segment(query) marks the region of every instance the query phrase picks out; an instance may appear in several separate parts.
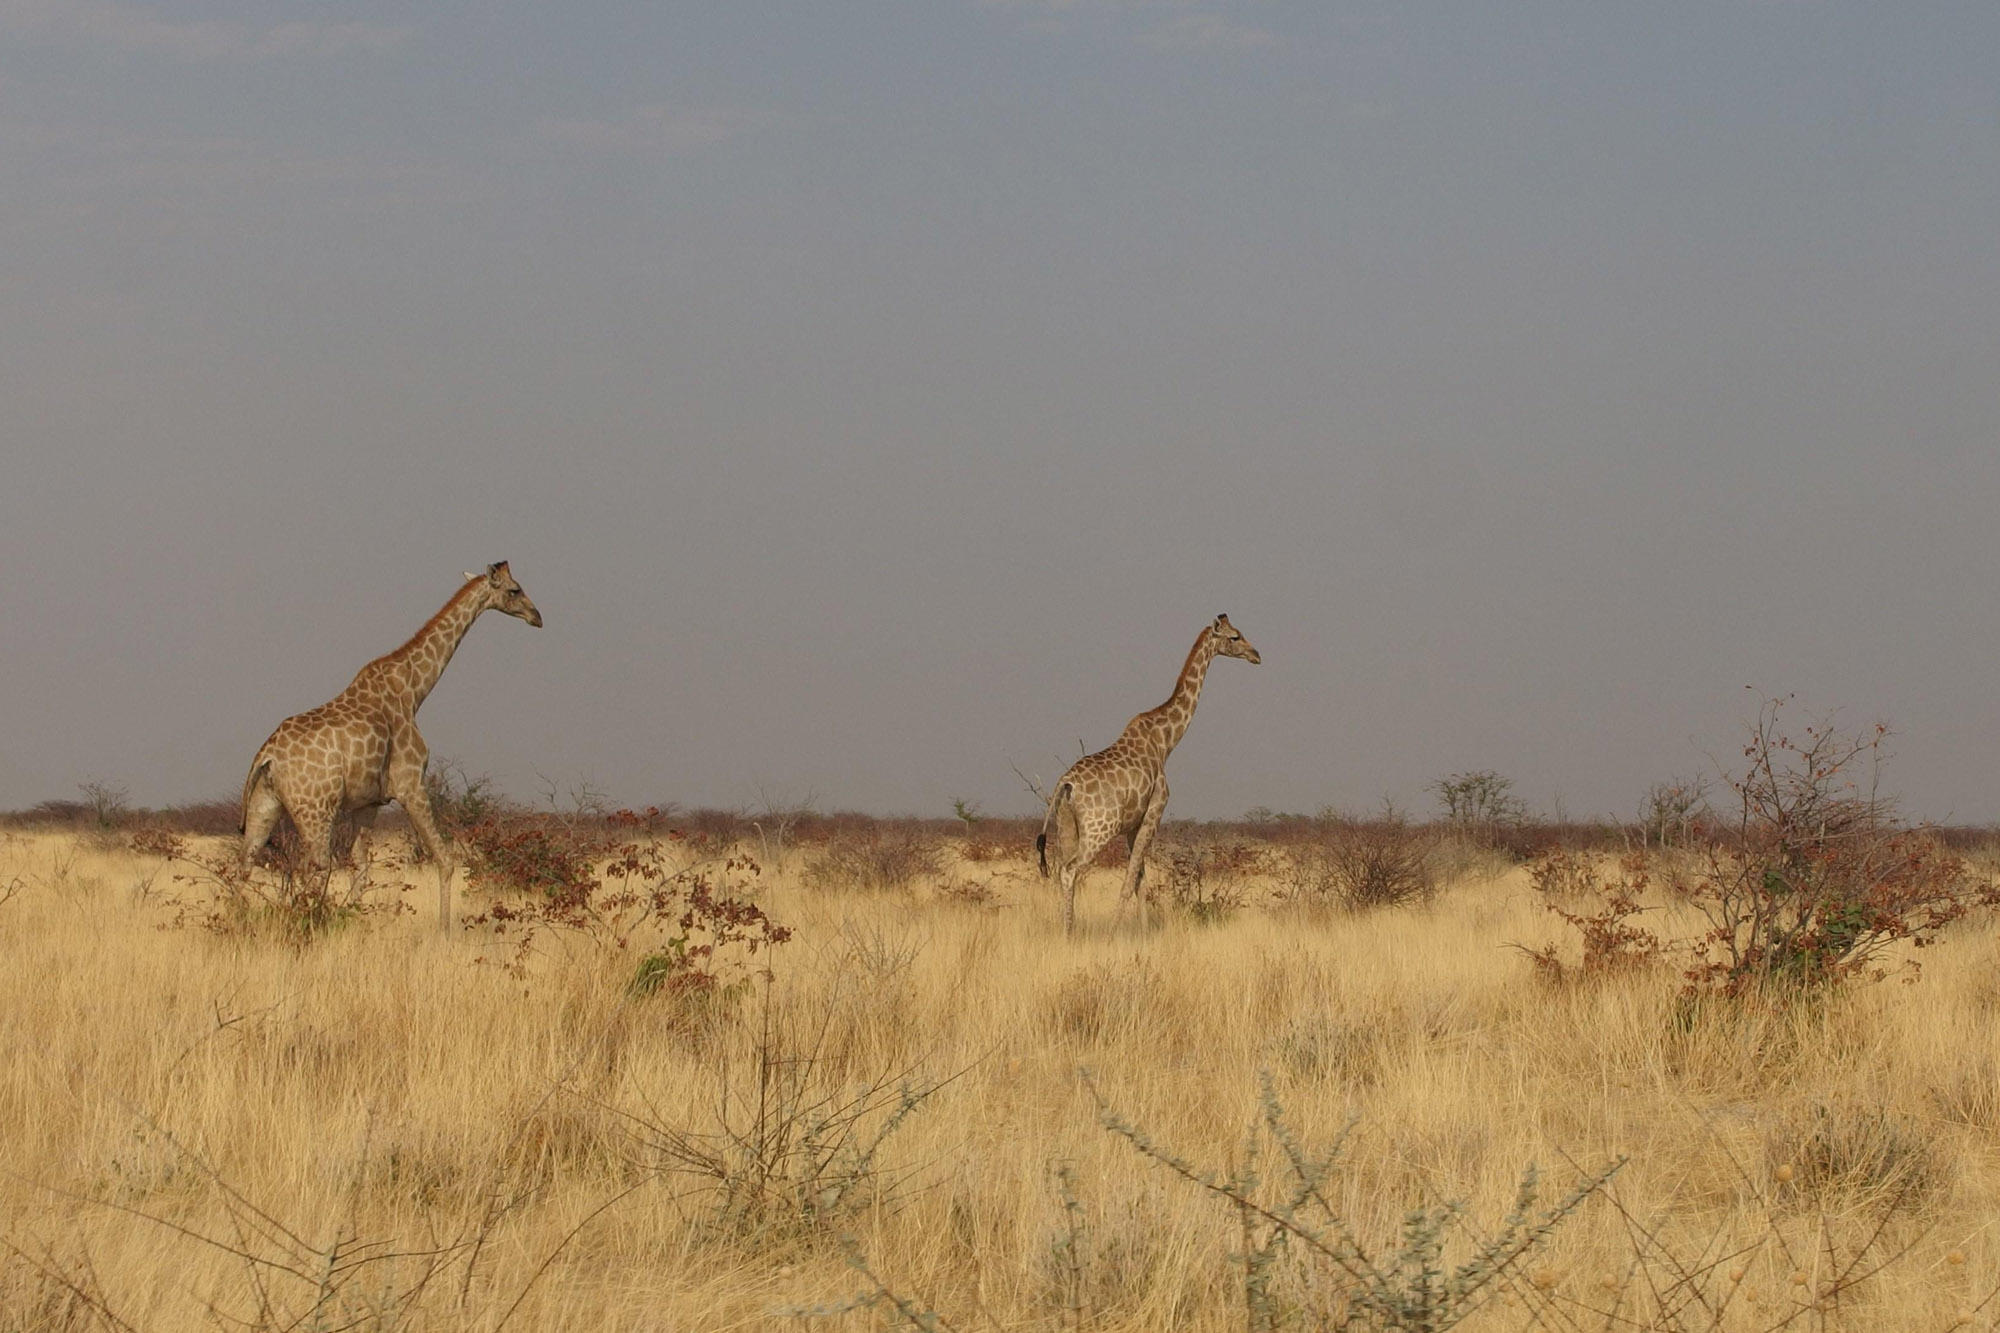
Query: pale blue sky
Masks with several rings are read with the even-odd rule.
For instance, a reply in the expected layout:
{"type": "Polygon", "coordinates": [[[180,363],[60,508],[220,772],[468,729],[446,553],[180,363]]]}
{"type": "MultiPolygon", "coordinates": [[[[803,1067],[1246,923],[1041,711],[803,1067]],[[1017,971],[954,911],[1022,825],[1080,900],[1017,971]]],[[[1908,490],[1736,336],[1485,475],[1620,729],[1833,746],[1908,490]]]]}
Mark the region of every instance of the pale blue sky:
{"type": "Polygon", "coordinates": [[[1172,770],[1177,815],[1409,799],[1446,770],[1498,767],[1536,804],[1624,813],[1649,781],[1729,755],[1753,685],[1899,730],[1890,783],[1925,815],[2000,819],[1996,496],[2000,465],[2000,8],[1987,3],[1291,4],[1262,0],[744,4],[210,4],[0,0],[0,390],[8,449],[0,507],[0,806],[19,806],[103,776],[156,803],[234,791],[259,741],[413,631],[476,564],[508,557],[549,623],[481,622],[422,715],[433,748],[523,794],[585,775],[623,800],[738,804],[763,784],[839,806],[943,814],[955,795],[1026,813],[1010,763],[1047,774],[1163,697],[1196,630],[1224,610],[1264,651],[1263,667],[1221,662],[1172,770]]]}

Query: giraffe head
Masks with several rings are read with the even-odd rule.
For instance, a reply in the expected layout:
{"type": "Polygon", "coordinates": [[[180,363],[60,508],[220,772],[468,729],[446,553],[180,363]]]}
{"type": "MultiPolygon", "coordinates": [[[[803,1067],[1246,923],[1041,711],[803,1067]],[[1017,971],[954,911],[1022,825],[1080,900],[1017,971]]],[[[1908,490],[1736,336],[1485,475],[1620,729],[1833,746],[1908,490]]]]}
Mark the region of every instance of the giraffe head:
{"type": "Polygon", "coordinates": [[[488,566],[484,574],[469,571],[466,575],[468,580],[484,579],[486,606],[522,620],[535,628],[543,625],[542,615],[509,570],[508,562],[502,561],[488,566]]]}
{"type": "Polygon", "coordinates": [[[1229,623],[1228,617],[1224,614],[1217,617],[1210,631],[1217,641],[1217,654],[1243,659],[1253,664],[1261,663],[1261,656],[1245,637],[1229,623]]]}

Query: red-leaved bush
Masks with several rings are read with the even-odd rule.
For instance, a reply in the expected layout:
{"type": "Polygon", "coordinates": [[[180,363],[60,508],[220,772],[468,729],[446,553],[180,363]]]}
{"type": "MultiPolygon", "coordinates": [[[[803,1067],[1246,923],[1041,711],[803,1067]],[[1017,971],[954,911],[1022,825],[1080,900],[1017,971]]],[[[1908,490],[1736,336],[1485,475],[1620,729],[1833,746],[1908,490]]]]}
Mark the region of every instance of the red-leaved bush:
{"type": "Polygon", "coordinates": [[[707,837],[660,828],[660,810],[618,811],[602,821],[515,820],[477,824],[463,834],[471,886],[497,894],[484,911],[467,919],[466,928],[488,931],[513,943],[504,965],[522,974],[540,945],[548,940],[582,941],[597,949],[633,954],[639,959],[629,985],[637,994],[701,992],[752,975],[755,956],[789,940],[791,929],[773,922],[747,895],[748,885],[762,872],[751,857],[720,852],[707,837]]]}

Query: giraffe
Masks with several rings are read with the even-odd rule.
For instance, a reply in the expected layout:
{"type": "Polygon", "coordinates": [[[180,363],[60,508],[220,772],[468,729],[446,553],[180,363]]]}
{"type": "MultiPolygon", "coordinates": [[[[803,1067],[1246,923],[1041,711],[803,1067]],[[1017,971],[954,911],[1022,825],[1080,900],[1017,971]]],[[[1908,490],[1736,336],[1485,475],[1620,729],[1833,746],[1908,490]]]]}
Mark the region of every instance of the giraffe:
{"type": "Polygon", "coordinates": [[[1064,933],[1073,933],[1075,884],[1092,859],[1113,836],[1123,833],[1130,849],[1121,898],[1136,897],[1143,879],[1144,861],[1169,797],[1163,766],[1190,723],[1209,666],[1217,655],[1236,657],[1257,665],[1261,655],[1222,614],[1195,639],[1170,697],[1163,705],[1133,717],[1113,746],[1081,758],[1065,772],[1053,791],[1036,846],[1042,877],[1051,876],[1051,850],[1061,889],[1064,933]]]}
{"type": "Polygon", "coordinates": [[[429,751],[415,724],[415,713],[436,684],[464,635],[481,612],[494,608],[539,628],[543,617],[502,560],[480,573],[467,572],[465,583],[405,645],[363,666],[346,689],[326,704],[283,720],[255,755],[244,787],[241,865],[246,871],[272,832],[281,811],[291,814],[308,860],[308,875],[323,885],[330,872],[331,826],[341,812],[353,812],[356,824],[354,855],[356,892],[367,882],[370,834],[379,805],[397,800],[438,869],[441,926],[450,927],[453,856],[436,828],[423,778],[429,751]]]}

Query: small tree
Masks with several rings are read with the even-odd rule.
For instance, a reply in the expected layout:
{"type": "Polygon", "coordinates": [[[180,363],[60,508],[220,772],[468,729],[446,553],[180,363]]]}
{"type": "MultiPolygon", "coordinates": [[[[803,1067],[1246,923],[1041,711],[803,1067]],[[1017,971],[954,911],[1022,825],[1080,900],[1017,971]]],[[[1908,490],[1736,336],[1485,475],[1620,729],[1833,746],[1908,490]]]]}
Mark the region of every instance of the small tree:
{"type": "Polygon", "coordinates": [[[973,826],[984,816],[978,803],[961,798],[954,798],[953,803],[954,816],[965,825],[966,835],[970,837],[973,826]]]}
{"type": "Polygon", "coordinates": [[[814,812],[817,794],[809,790],[801,797],[794,799],[778,795],[760,784],[758,807],[743,818],[758,834],[763,862],[776,869],[782,866],[787,838],[799,822],[814,812]]]}
{"type": "Polygon", "coordinates": [[[122,823],[128,811],[129,789],[100,780],[93,780],[79,784],[78,789],[92,817],[94,826],[99,829],[110,829],[122,823]]]}
{"type": "Polygon", "coordinates": [[[1489,836],[1497,829],[1520,822],[1526,815],[1525,804],[1513,794],[1514,781],[1493,770],[1477,770],[1451,774],[1427,784],[1426,790],[1437,796],[1449,823],[1476,836],[1489,836]]]}
{"type": "Polygon", "coordinates": [[[1690,987],[1736,991],[1771,982],[1814,984],[1879,973],[1885,953],[1900,940],[1921,948],[1973,908],[2000,902],[2000,890],[1975,880],[1927,829],[1908,826],[1876,788],[1888,730],[1880,724],[1859,735],[1842,732],[1827,718],[1809,718],[1796,734],[1781,725],[1786,698],[1765,700],[1751,726],[1741,774],[1723,776],[1735,810],[1702,846],[1691,867],[1678,868],[1669,884],[1706,919],[1708,930],[1694,942],[1690,987]]]}
{"type": "Polygon", "coordinates": [[[1685,845],[1696,827],[1709,816],[1709,780],[1704,774],[1689,778],[1674,777],[1650,785],[1642,800],[1638,820],[1641,845],[1664,848],[1685,845]]]}

